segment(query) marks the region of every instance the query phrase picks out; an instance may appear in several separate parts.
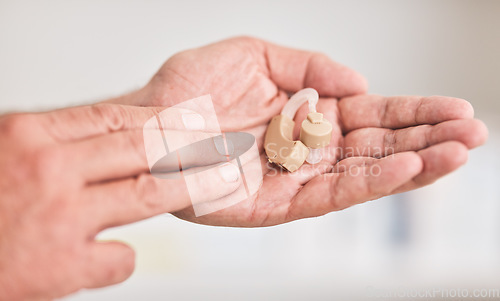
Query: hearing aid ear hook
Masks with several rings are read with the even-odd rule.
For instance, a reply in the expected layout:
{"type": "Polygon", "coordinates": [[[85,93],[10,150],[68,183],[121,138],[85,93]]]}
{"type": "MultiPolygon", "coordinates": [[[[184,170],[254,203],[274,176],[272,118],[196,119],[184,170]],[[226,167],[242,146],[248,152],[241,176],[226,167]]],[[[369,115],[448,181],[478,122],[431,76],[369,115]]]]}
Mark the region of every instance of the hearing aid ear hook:
{"type": "Polygon", "coordinates": [[[322,157],[320,149],[330,144],[332,130],[332,126],[323,116],[323,114],[316,112],[316,107],[319,97],[317,91],[311,88],[306,88],[294,94],[283,108],[280,115],[273,117],[269,125],[265,136],[264,147],[269,161],[278,165],[291,172],[296,171],[306,161],[311,164],[315,164],[321,161],[322,157]],[[299,140],[294,141],[292,136],[295,123],[293,119],[297,111],[307,100],[309,111],[306,119],[302,122],[299,140]]]}

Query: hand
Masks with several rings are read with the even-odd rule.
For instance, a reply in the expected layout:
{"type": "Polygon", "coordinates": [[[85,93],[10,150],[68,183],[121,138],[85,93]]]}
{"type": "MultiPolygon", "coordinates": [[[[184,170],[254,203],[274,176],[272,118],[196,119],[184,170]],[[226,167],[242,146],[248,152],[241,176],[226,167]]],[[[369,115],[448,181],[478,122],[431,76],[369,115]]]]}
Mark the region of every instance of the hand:
{"type": "MultiPolygon", "coordinates": [[[[38,114],[0,115],[0,300],[24,300],[57,298],[82,288],[91,288],[104,286],[124,281],[134,270],[134,251],[122,242],[95,242],[96,234],[106,228],[126,224],[166,212],[179,210],[192,204],[183,179],[160,180],[150,175],[143,144],[143,124],[160,109],[121,106],[109,104],[94,105],[38,114]]],[[[236,166],[223,165],[194,174],[200,184],[197,199],[207,201],[229,194],[239,187],[240,182],[226,175],[238,171],[236,166]]],[[[169,118],[170,131],[183,130],[183,125],[174,118],[169,118]]],[[[147,131],[160,131],[153,127],[147,131]]],[[[197,191],[190,190],[191,197],[197,191]]],[[[175,117],[179,114],[170,110],[175,117]]]]}
{"type": "MultiPolygon", "coordinates": [[[[265,154],[261,155],[265,173],[262,187],[255,196],[228,208],[196,218],[190,208],[174,213],[180,218],[204,224],[231,226],[266,226],[279,224],[301,218],[317,216],[387,195],[418,188],[431,183],[465,163],[468,149],[483,144],[487,137],[487,130],[481,121],[473,119],[473,109],[467,101],[449,97],[418,97],[414,96],[390,97],[363,95],[367,88],[365,80],[356,72],[330,60],[321,54],[289,49],[251,38],[235,38],[199,48],[182,52],[170,58],[143,89],[112,101],[127,104],[145,106],[169,106],[205,94],[211,94],[220,123],[223,131],[245,131],[254,134],[262,150],[262,142],[266,127],[271,118],[279,113],[288,98],[287,93],[310,87],[316,89],[321,97],[317,108],[334,126],[332,143],[325,151],[322,162],[314,166],[305,164],[295,173],[282,172],[273,165],[265,164],[265,154]]],[[[306,116],[306,107],[296,114],[296,135],[300,123],[306,116]]]]}

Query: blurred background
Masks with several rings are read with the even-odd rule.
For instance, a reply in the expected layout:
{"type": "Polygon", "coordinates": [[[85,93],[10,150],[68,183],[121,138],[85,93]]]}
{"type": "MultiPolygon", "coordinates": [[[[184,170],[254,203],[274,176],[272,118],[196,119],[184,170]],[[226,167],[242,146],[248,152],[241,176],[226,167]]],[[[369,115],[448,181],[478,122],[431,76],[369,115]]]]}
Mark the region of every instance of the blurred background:
{"type": "Polygon", "coordinates": [[[78,293],[63,300],[276,300],[334,300],[343,294],[352,295],[371,287],[500,288],[500,100],[500,1],[243,1],[34,1],[0,1],[0,112],[43,110],[94,102],[128,92],[145,84],[167,58],[179,51],[240,34],[255,36],[292,47],[321,51],[364,74],[370,82],[370,93],[385,94],[448,95],[467,99],[474,105],[477,117],[485,121],[490,131],[490,139],[484,147],[471,151],[468,165],[430,186],[416,191],[382,199],[321,217],[264,229],[240,229],[211,227],[191,224],[166,215],[101,233],[102,239],[120,239],[132,245],[137,252],[136,272],[124,283],[112,287],[78,293]]]}

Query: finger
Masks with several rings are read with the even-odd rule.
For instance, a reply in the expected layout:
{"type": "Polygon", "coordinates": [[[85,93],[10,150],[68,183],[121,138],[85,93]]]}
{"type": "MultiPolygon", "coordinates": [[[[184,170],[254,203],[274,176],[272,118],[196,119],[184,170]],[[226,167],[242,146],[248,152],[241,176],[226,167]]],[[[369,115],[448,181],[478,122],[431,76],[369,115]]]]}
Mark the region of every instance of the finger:
{"type": "MultiPolygon", "coordinates": [[[[419,188],[432,183],[441,177],[455,170],[467,162],[468,154],[468,149],[464,144],[454,141],[447,141],[416,152],[421,157],[423,164],[423,168],[421,172],[411,180],[396,188],[391,194],[403,192],[419,188]]],[[[370,165],[379,160],[375,158],[359,157],[351,157],[341,161],[333,167],[332,172],[342,173],[356,166],[363,166],[370,165]]]]}
{"type": "Polygon", "coordinates": [[[316,89],[321,96],[340,97],[364,93],[367,91],[367,83],[363,76],[357,72],[343,65],[332,60],[326,55],[319,53],[288,48],[263,41],[265,53],[271,78],[281,89],[294,92],[307,87],[316,89]]]}
{"type": "Polygon", "coordinates": [[[393,190],[407,182],[420,173],[423,167],[421,158],[414,152],[404,152],[380,159],[367,158],[366,163],[360,166],[355,165],[339,173],[330,173],[318,176],[306,184],[303,188],[297,195],[288,208],[287,221],[291,220],[322,215],[332,211],[340,210],[366,201],[371,200],[390,194],[393,190]]]}
{"type": "Polygon", "coordinates": [[[92,242],[89,247],[90,249],[89,259],[85,266],[86,270],[84,283],[83,286],[87,288],[97,288],[119,283],[125,281],[133,273],[135,266],[135,254],[132,248],[125,244],[120,242],[92,242]]]}
{"type": "Polygon", "coordinates": [[[205,121],[202,112],[195,112],[191,110],[182,108],[148,107],[141,107],[111,104],[98,104],[94,105],[69,108],[43,113],[37,114],[38,121],[56,141],[66,141],[79,140],[84,138],[123,130],[140,129],[147,128],[156,129],[161,128],[165,129],[186,130],[203,130],[209,127],[205,121]]]}
{"type": "Polygon", "coordinates": [[[353,130],[368,127],[395,128],[401,128],[423,124],[436,124],[447,120],[472,118],[474,113],[470,103],[462,99],[439,96],[422,97],[418,96],[401,96],[387,97],[375,95],[360,95],[341,99],[338,104],[344,132],[349,132],[353,130]]]}
{"type": "Polygon", "coordinates": [[[228,220],[235,219],[231,214],[225,214],[225,209],[232,211],[251,206],[262,185],[263,181],[262,169],[260,165],[260,157],[255,157],[255,158],[242,165],[240,168],[242,180],[242,185],[236,190],[230,194],[217,199],[217,200],[193,204],[193,206],[181,211],[196,217],[211,216],[213,217],[212,213],[215,213],[223,219],[228,220]]]}
{"type": "Polygon", "coordinates": [[[391,194],[403,192],[419,188],[431,184],[445,175],[450,173],[466,163],[468,156],[468,149],[464,144],[453,141],[438,144],[418,152],[418,154],[422,159],[424,166],[422,172],[406,183],[395,189],[391,194]]]}
{"type": "Polygon", "coordinates": [[[98,136],[64,145],[66,152],[72,154],[73,163],[72,170],[77,170],[87,182],[94,182],[137,175],[143,172],[162,173],[183,170],[198,166],[206,166],[228,161],[240,156],[242,162],[250,158],[254,154],[246,152],[255,144],[255,138],[250,134],[241,132],[235,133],[226,133],[216,136],[212,133],[190,131],[154,130],[134,131],[130,130],[98,136]]]}
{"type": "Polygon", "coordinates": [[[367,156],[380,157],[399,152],[410,151],[416,151],[447,141],[457,141],[462,143],[470,149],[478,146],[484,144],[487,138],[487,129],[482,121],[475,119],[464,119],[460,120],[452,120],[443,122],[436,125],[424,125],[395,130],[382,128],[366,128],[358,129],[348,133],[345,137],[344,144],[344,152],[343,157],[358,156],[367,156]]]}
{"type": "Polygon", "coordinates": [[[189,170],[189,174],[183,177],[179,175],[166,179],[161,179],[149,174],[144,174],[134,179],[128,179],[106,183],[93,185],[85,189],[83,197],[85,201],[84,208],[88,211],[87,215],[92,217],[92,227],[98,231],[108,227],[116,226],[130,223],[164,213],[171,212],[183,209],[191,205],[211,201],[230,194],[242,184],[238,166],[233,162],[206,169],[194,168],[189,170]]]}
{"type": "Polygon", "coordinates": [[[146,121],[162,110],[162,108],[153,108],[137,107],[109,104],[98,104],[94,105],[68,108],[37,114],[39,123],[58,141],[67,141],[76,140],[91,136],[99,135],[121,130],[130,129],[142,129],[146,121]]]}
{"type": "Polygon", "coordinates": [[[227,161],[227,157],[225,153],[224,142],[219,136],[214,137],[210,134],[201,132],[164,131],[166,139],[170,142],[170,145],[181,143],[186,146],[179,149],[174,147],[172,151],[168,151],[161,136],[160,130],[150,130],[149,134],[156,133],[159,137],[155,140],[150,140],[146,149],[144,137],[148,135],[138,130],[102,135],[72,143],[64,146],[68,153],[73,154],[73,163],[71,169],[79,172],[86,181],[93,182],[137,175],[143,172],[161,172],[176,171],[194,166],[204,166],[227,161]],[[158,160],[148,162],[147,151],[162,153],[158,160]]]}

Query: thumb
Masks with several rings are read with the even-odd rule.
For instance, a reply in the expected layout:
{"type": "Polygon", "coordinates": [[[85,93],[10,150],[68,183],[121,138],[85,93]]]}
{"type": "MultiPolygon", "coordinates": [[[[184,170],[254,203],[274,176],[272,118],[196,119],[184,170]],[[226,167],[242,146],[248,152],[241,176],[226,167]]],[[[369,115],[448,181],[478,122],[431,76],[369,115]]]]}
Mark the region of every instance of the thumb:
{"type": "Polygon", "coordinates": [[[131,247],[121,242],[92,242],[90,246],[90,255],[86,267],[86,277],[84,285],[87,288],[97,288],[119,283],[125,281],[133,273],[135,266],[135,253],[131,247]]]}
{"type": "Polygon", "coordinates": [[[281,88],[285,90],[294,92],[307,87],[316,89],[321,96],[326,97],[334,97],[338,98],[353,95],[366,93],[368,88],[367,80],[359,73],[341,64],[330,59],[327,55],[320,53],[293,49],[280,46],[263,41],[268,60],[270,75],[271,79],[281,88]]]}

